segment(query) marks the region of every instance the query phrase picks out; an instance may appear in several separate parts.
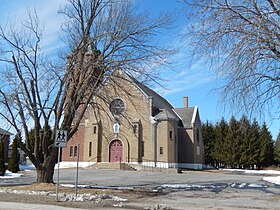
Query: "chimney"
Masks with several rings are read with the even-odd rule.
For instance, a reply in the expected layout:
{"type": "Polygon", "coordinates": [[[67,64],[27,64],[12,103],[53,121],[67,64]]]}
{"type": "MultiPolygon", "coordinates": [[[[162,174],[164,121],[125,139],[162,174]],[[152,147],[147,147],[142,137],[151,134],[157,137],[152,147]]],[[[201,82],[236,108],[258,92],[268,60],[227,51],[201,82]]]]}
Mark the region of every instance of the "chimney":
{"type": "Polygon", "coordinates": [[[184,108],[188,108],[188,98],[189,97],[185,96],[183,98],[183,106],[184,108]]]}

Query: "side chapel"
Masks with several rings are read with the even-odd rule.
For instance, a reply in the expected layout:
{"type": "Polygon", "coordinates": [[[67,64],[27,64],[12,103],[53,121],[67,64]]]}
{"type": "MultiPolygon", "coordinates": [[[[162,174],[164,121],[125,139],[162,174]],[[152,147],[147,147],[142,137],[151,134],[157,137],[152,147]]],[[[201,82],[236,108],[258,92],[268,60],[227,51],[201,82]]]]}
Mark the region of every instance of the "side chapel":
{"type": "Polygon", "coordinates": [[[76,161],[77,157],[78,144],[80,145],[79,156],[79,160],[84,162],[88,161],[99,162],[135,162],[142,164],[153,162],[160,164],[165,163],[169,167],[202,169],[204,162],[204,146],[201,131],[201,123],[197,106],[193,107],[188,107],[188,97],[183,98],[184,107],[180,108],[174,108],[169,102],[154,91],[130,76],[123,71],[119,70],[114,72],[111,77],[107,78],[100,87],[93,98],[91,103],[88,107],[83,120],[80,124],[79,128],[75,135],[68,141],[67,147],[62,149],[62,161],[76,161]]]}

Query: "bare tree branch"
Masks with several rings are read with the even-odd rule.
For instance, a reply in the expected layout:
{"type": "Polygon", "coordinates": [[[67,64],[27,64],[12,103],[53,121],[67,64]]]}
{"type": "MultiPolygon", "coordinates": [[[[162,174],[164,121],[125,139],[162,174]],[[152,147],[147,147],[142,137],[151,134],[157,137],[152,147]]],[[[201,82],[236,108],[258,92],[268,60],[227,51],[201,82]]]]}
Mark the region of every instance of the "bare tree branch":
{"type": "Polygon", "coordinates": [[[280,97],[279,93],[280,85],[280,24],[280,5],[278,1],[269,0],[263,1],[228,0],[202,1],[192,1],[184,0],[185,3],[190,6],[188,15],[194,18],[195,23],[190,26],[186,36],[191,37],[191,40],[194,45],[193,56],[195,60],[205,56],[209,58],[213,68],[218,76],[218,82],[224,81],[224,83],[219,85],[224,101],[228,103],[233,109],[237,108],[244,111],[250,110],[253,116],[264,112],[267,108],[271,115],[279,115],[280,97]]]}

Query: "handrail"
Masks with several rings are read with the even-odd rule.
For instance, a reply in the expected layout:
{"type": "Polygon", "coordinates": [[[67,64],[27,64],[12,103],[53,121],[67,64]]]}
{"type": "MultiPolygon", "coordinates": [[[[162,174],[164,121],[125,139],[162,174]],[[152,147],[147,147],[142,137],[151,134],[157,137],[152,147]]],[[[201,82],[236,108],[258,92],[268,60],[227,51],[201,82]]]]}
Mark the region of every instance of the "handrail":
{"type": "Polygon", "coordinates": [[[172,163],[161,161],[156,161],[156,162],[153,160],[143,159],[139,160],[139,158],[131,158],[126,157],[127,163],[136,164],[142,165],[141,166],[143,171],[148,169],[152,170],[156,168],[159,169],[177,168],[177,163],[172,163]]]}

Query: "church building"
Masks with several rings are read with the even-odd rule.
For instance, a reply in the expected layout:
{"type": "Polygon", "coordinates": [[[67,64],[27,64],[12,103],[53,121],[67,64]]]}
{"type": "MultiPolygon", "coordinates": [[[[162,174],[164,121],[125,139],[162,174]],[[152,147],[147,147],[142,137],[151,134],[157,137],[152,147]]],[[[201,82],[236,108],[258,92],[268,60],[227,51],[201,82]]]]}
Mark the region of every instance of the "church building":
{"type": "Polygon", "coordinates": [[[3,147],[4,151],[4,162],[7,163],[8,163],[8,156],[9,146],[10,140],[10,136],[13,135],[13,134],[1,128],[0,129],[0,142],[3,143],[4,149],[3,147]]]}
{"type": "Polygon", "coordinates": [[[62,149],[62,161],[76,161],[78,153],[78,144],[79,146],[79,161],[87,162],[87,161],[99,163],[103,162],[110,163],[116,162],[145,164],[152,163],[156,166],[163,165],[168,167],[201,169],[204,164],[204,146],[201,131],[201,123],[197,106],[193,107],[188,107],[188,97],[184,97],[182,101],[183,107],[179,108],[174,108],[168,101],[151,89],[120,70],[115,72],[101,84],[87,109],[87,110],[77,132],[67,143],[67,147],[62,149]]]}

